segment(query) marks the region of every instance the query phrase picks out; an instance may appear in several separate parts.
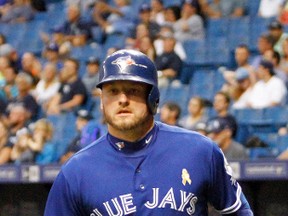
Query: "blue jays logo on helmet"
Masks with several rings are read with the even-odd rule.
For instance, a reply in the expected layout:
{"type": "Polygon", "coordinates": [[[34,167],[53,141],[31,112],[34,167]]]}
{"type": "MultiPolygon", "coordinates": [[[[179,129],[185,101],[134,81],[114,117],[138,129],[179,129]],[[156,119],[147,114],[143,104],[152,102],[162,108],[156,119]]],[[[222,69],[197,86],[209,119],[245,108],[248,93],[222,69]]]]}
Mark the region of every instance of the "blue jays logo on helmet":
{"type": "Polygon", "coordinates": [[[157,70],[153,62],[144,54],[138,51],[132,50],[123,49],[115,52],[111,55],[106,58],[99,73],[99,82],[96,87],[101,88],[104,83],[115,81],[126,80],[137,82],[145,83],[151,85],[152,87],[149,94],[147,103],[150,110],[155,115],[158,105],[160,96],[158,87],[158,83],[157,70]]]}
{"type": "Polygon", "coordinates": [[[126,68],[126,67],[133,66],[131,65],[147,68],[147,66],[146,65],[138,64],[130,57],[132,56],[123,56],[125,57],[120,57],[113,61],[113,62],[111,63],[116,65],[120,68],[120,72],[124,72],[126,68]]]}

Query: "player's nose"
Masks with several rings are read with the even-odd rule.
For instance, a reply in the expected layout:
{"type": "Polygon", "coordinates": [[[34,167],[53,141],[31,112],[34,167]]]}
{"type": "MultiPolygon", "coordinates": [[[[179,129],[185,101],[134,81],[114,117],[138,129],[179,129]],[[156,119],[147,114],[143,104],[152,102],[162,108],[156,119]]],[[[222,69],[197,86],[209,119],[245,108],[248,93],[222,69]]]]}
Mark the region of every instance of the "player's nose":
{"type": "Polygon", "coordinates": [[[119,104],[128,104],[129,100],[128,96],[125,92],[121,92],[119,96],[119,104]]]}

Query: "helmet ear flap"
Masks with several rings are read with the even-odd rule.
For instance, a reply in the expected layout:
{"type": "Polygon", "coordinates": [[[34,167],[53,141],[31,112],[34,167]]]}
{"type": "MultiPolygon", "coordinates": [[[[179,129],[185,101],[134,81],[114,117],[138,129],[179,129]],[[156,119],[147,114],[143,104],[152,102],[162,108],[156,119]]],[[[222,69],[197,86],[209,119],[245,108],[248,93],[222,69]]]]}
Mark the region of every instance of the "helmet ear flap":
{"type": "Polygon", "coordinates": [[[148,107],[150,112],[154,115],[156,114],[159,103],[160,97],[160,93],[157,87],[153,86],[152,86],[149,94],[147,100],[148,107]]]}

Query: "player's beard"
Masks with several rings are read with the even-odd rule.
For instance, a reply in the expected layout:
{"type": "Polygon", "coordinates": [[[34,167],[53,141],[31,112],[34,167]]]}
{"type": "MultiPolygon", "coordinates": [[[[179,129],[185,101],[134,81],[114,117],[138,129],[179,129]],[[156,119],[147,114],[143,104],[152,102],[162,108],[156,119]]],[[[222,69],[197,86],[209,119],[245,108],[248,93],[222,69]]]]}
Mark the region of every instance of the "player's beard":
{"type": "Polygon", "coordinates": [[[132,119],[130,118],[124,118],[120,120],[116,119],[113,118],[113,115],[111,115],[103,109],[103,113],[106,123],[113,127],[115,129],[122,131],[137,130],[135,129],[141,128],[149,122],[150,122],[151,118],[151,114],[148,113],[150,112],[145,112],[145,114],[140,116],[136,116],[136,117],[132,119]]]}

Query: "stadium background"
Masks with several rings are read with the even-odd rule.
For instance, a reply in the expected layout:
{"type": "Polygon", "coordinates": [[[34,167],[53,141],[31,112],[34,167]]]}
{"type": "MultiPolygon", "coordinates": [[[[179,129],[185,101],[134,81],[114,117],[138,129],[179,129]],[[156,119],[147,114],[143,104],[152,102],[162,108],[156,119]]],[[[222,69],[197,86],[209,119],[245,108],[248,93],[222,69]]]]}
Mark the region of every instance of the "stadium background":
{"type": "MultiPolygon", "coordinates": [[[[207,20],[206,31],[206,39],[202,41],[186,41],[184,47],[187,54],[187,59],[181,72],[180,80],[182,84],[179,86],[162,88],[160,107],[166,100],[176,100],[185,111],[189,97],[197,95],[209,100],[213,99],[214,94],[218,91],[224,82],[222,75],[218,69],[220,67],[230,67],[234,65],[233,51],[239,43],[247,44],[250,49],[252,56],[257,53],[257,39],[260,34],[267,31],[267,26],[272,20],[257,17],[257,11],[259,4],[259,0],[247,0],[247,15],[240,18],[228,19],[207,20]]],[[[249,162],[231,162],[234,170],[254,210],[256,215],[288,215],[288,183],[288,163],[273,160],[273,158],[288,146],[288,137],[279,137],[275,133],[279,127],[288,123],[288,110],[287,106],[281,107],[257,110],[243,109],[245,110],[232,111],[239,123],[239,133],[237,139],[241,141],[250,134],[257,134],[271,146],[266,148],[251,149],[249,162]]],[[[56,165],[43,167],[34,165],[15,166],[7,165],[0,167],[0,215],[30,215],[42,215],[46,199],[52,182],[60,167],[56,165]]],[[[65,18],[65,6],[62,0],[48,0],[47,5],[47,11],[37,13],[34,20],[23,24],[0,24],[0,32],[6,35],[9,43],[18,50],[19,54],[30,51],[40,56],[44,45],[39,36],[40,31],[47,31],[49,27],[61,24],[65,18]]],[[[108,37],[104,44],[99,45],[96,28],[94,42],[82,47],[75,47],[70,54],[81,62],[80,75],[85,71],[85,62],[91,55],[103,60],[107,49],[111,47],[123,47],[126,36],[121,34],[113,34],[108,37]]],[[[68,142],[67,134],[73,134],[74,128],[70,127],[76,119],[72,116],[66,116],[61,119],[51,118],[55,126],[66,123],[65,131],[58,131],[59,142],[68,142]]],[[[97,108],[100,101],[94,100],[93,105],[96,119],[100,121],[101,117],[97,108]]],[[[137,8],[144,2],[150,2],[147,0],[132,1],[133,7],[137,8]]],[[[165,0],[165,5],[179,4],[179,0],[165,0]]]]}

